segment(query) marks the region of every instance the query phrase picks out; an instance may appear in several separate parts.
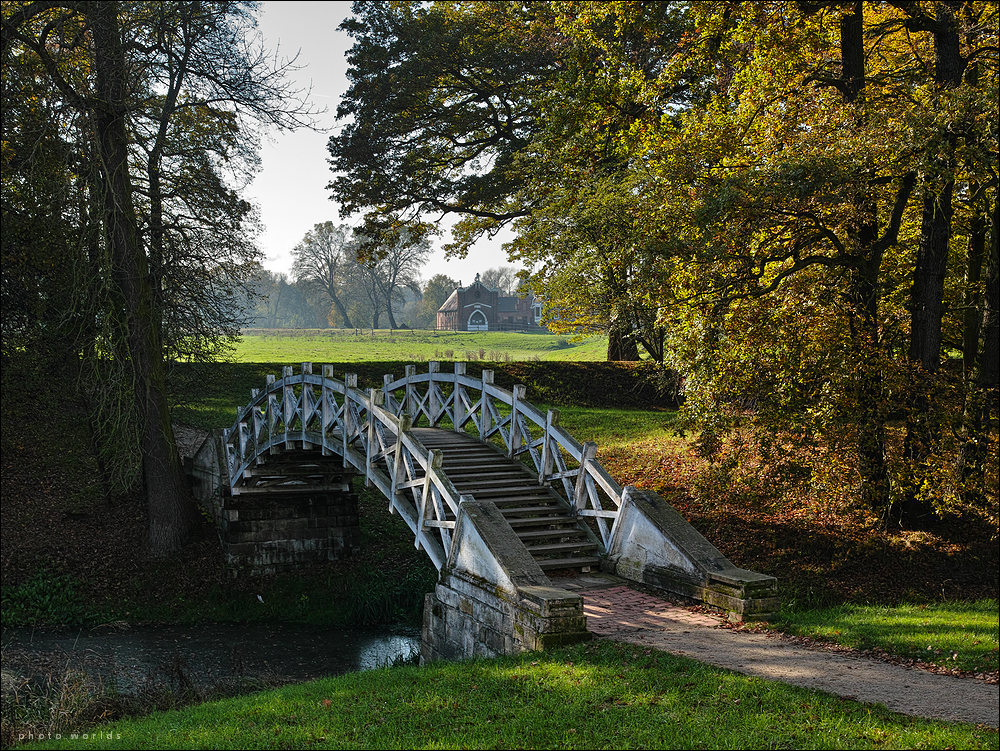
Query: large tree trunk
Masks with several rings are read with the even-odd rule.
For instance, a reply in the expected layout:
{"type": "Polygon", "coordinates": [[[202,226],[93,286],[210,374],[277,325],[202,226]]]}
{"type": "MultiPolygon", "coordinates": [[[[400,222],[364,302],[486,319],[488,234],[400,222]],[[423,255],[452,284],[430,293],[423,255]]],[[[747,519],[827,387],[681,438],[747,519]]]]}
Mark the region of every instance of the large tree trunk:
{"type": "Polygon", "coordinates": [[[993,209],[993,221],[992,238],[986,266],[986,285],[981,327],[982,343],[977,358],[972,380],[968,387],[964,418],[966,433],[960,461],[963,495],[964,500],[976,506],[983,496],[982,479],[985,475],[990,435],[990,420],[997,411],[1000,381],[1000,286],[1000,207],[995,201],[993,209]]]}
{"type": "Polygon", "coordinates": [[[861,495],[864,505],[881,514],[889,509],[891,501],[890,482],[886,459],[886,441],[881,344],[878,325],[878,314],[880,299],[878,287],[878,271],[881,265],[881,254],[876,241],[876,225],[872,222],[863,225],[859,237],[869,261],[853,271],[849,296],[852,303],[855,321],[852,331],[859,358],[852,402],[856,410],[858,469],[861,481],[861,495]]]}
{"type": "Polygon", "coordinates": [[[332,290],[328,290],[332,301],[339,315],[343,322],[345,328],[354,328],[354,325],[351,320],[346,308],[343,304],[336,292],[332,290]]]}
{"type": "MultiPolygon", "coordinates": [[[[926,463],[939,439],[939,428],[935,424],[930,393],[934,388],[941,360],[944,289],[952,229],[955,158],[957,136],[953,133],[942,134],[944,146],[936,164],[929,166],[923,189],[921,232],[910,297],[911,319],[909,358],[919,370],[908,417],[904,453],[910,466],[916,469],[908,480],[904,499],[900,506],[903,517],[930,517],[934,512],[932,504],[917,497],[921,481],[919,468],[926,463]]],[[[953,11],[941,2],[935,5],[935,19],[926,18],[933,30],[935,57],[935,82],[940,90],[960,85],[966,62],[961,54],[957,24],[953,11]]]]}
{"type": "Polygon", "coordinates": [[[608,329],[607,361],[639,361],[640,358],[637,345],[629,327],[623,324],[620,320],[616,319],[611,322],[608,329]]]}
{"type": "Polygon", "coordinates": [[[102,103],[95,113],[95,128],[104,175],[103,198],[107,240],[113,261],[113,277],[124,304],[130,352],[135,375],[135,395],[142,424],[142,462],[149,521],[149,546],[153,556],[164,556],[177,550],[189,536],[194,518],[194,507],[186,488],[173,434],[166,398],[165,375],[153,291],[146,259],[139,238],[129,171],[125,111],[127,70],[118,21],[118,2],[88,2],[87,11],[94,40],[98,100],[102,103]]]}
{"type": "MultiPolygon", "coordinates": [[[[924,185],[921,234],[911,293],[911,336],[909,357],[929,373],[937,372],[940,360],[944,283],[947,267],[953,210],[956,135],[944,133],[945,147],[939,162],[930,169],[924,185]]],[[[966,62],[962,56],[957,24],[953,11],[942,2],[935,5],[936,16],[934,20],[935,82],[939,89],[952,88],[961,84],[966,62]]]]}
{"type": "Polygon", "coordinates": [[[159,157],[154,148],[154,154],[150,158],[147,167],[147,173],[149,184],[149,275],[153,298],[154,324],[157,329],[157,337],[162,343],[163,335],[162,320],[163,298],[164,248],[163,207],[159,157]]]}
{"type": "Polygon", "coordinates": [[[983,320],[981,295],[979,289],[982,277],[982,269],[985,256],[988,222],[987,217],[977,211],[971,222],[965,283],[963,321],[963,375],[966,382],[974,380],[978,355],[980,332],[983,320]]]}
{"type": "MultiPolygon", "coordinates": [[[[889,509],[891,497],[889,476],[886,462],[885,417],[882,405],[884,392],[879,323],[880,296],[878,283],[883,253],[883,245],[878,236],[878,208],[870,192],[863,192],[854,199],[861,220],[852,240],[856,244],[861,261],[852,270],[848,296],[852,303],[854,322],[852,329],[860,360],[854,386],[853,401],[856,407],[857,445],[862,502],[869,508],[880,513],[889,509]]],[[[864,45],[863,2],[857,0],[854,5],[854,12],[843,16],[841,20],[842,94],[846,103],[856,103],[861,99],[866,83],[864,45]]],[[[908,198],[909,190],[905,184],[901,189],[908,198]]]]}
{"type": "Polygon", "coordinates": [[[394,329],[398,328],[397,322],[396,322],[392,308],[391,293],[386,296],[386,310],[389,322],[390,328],[394,329]]]}
{"type": "Polygon", "coordinates": [[[952,200],[954,185],[953,180],[946,180],[937,192],[926,185],[923,200],[922,228],[911,294],[911,337],[909,351],[910,358],[928,373],[934,373],[938,370],[940,362],[944,285],[946,275],[953,209],[952,200]]]}

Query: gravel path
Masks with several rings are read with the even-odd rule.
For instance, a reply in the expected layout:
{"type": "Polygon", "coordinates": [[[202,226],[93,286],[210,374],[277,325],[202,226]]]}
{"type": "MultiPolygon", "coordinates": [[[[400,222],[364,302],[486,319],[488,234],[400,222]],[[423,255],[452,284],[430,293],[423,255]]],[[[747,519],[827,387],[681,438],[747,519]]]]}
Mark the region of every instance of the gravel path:
{"type": "Polygon", "coordinates": [[[805,646],[782,634],[749,632],[723,628],[723,619],[677,605],[621,585],[600,589],[581,590],[589,630],[602,637],[651,647],[750,675],[820,690],[863,702],[881,704],[899,713],[943,720],[967,722],[997,727],[1000,713],[1000,687],[975,679],[941,675],[917,669],[805,646]]]}

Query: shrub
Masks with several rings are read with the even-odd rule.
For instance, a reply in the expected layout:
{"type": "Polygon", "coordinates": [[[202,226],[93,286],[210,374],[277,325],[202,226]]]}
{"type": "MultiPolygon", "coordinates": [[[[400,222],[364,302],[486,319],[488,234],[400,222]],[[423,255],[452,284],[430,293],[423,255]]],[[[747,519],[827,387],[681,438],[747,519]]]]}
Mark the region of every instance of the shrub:
{"type": "Polygon", "coordinates": [[[38,625],[56,626],[80,626],[86,619],[86,612],[78,597],[74,580],[69,574],[54,574],[46,570],[41,570],[31,578],[3,593],[3,625],[17,626],[38,625]]]}

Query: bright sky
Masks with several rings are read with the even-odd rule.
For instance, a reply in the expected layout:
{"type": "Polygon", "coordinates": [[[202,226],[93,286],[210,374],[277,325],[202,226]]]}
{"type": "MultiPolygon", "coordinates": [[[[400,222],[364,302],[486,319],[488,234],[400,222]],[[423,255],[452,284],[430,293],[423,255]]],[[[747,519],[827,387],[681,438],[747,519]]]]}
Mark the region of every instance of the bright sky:
{"type": "MultiPolygon", "coordinates": [[[[270,50],[278,46],[282,57],[290,58],[299,53],[297,63],[302,67],[296,74],[296,86],[304,88],[312,87],[312,103],[319,108],[326,107],[328,112],[320,118],[320,125],[331,130],[327,133],[304,131],[275,135],[263,143],[261,172],[248,189],[250,199],[259,205],[264,226],[259,242],[267,257],[264,265],[272,271],[289,273],[291,265],[291,250],[314,225],[326,221],[343,222],[326,186],[332,178],[326,146],[329,135],[337,126],[335,116],[339,100],[348,87],[346,54],[352,43],[351,37],[336,28],[350,12],[351,2],[282,1],[263,2],[258,16],[259,28],[270,50]]],[[[438,273],[444,273],[468,285],[478,271],[508,263],[501,247],[502,235],[492,241],[482,240],[465,260],[445,260],[439,237],[437,247],[422,273],[425,280],[438,273]]]]}

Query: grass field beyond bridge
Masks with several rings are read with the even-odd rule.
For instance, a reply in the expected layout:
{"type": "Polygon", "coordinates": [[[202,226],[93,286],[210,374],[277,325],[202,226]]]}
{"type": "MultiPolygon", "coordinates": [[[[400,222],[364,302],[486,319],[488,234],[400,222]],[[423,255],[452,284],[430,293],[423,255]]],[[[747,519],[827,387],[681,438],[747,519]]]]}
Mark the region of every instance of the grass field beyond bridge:
{"type": "Polygon", "coordinates": [[[235,359],[240,362],[355,362],[452,360],[494,362],[529,361],[601,361],[606,358],[607,337],[598,335],[579,340],[557,334],[516,332],[468,332],[420,330],[290,329],[248,329],[236,347],[235,359]]]}

